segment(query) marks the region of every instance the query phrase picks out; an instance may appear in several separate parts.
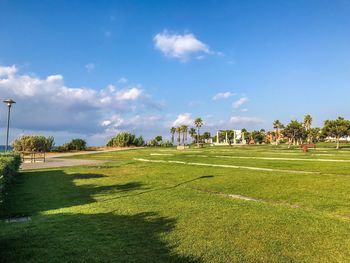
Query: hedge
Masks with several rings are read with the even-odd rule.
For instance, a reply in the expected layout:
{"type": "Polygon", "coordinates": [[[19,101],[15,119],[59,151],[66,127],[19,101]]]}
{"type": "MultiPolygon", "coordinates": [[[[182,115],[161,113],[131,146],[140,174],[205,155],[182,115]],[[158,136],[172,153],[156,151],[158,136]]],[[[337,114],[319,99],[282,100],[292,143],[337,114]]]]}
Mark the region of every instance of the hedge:
{"type": "Polygon", "coordinates": [[[21,163],[21,158],[19,154],[17,153],[0,153],[0,205],[3,203],[4,197],[8,191],[12,181],[18,173],[19,168],[21,163]]]}

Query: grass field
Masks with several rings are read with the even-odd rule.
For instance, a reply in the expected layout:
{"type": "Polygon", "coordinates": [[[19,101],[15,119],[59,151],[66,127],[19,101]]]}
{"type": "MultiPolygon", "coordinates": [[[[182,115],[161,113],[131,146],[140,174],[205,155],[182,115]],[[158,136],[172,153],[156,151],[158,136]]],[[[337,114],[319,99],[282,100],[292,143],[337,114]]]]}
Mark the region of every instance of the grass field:
{"type": "Polygon", "coordinates": [[[323,145],[316,150],[304,154],[298,149],[288,149],[284,147],[264,146],[192,148],[186,151],[154,148],[86,155],[78,157],[109,161],[103,165],[23,172],[5,203],[3,218],[29,216],[32,220],[22,223],[7,223],[2,219],[0,227],[1,262],[350,262],[350,148],[338,150],[323,145]]]}

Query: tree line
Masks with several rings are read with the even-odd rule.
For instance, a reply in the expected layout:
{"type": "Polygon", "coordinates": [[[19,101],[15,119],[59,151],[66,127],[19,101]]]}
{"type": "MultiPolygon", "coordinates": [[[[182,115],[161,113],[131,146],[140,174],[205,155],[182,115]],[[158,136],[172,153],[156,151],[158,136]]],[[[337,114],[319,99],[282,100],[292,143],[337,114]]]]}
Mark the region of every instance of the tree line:
{"type": "MultiPolygon", "coordinates": [[[[293,145],[298,145],[304,143],[315,143],[327,140],[334,140],[336,143],[336,148],[339,149],[340,140],[350,135],[350,121],[345,119],[342,117],[338,117],[337,119],[324,121],[323,127],[312,127],[313,118],[309,114],[304,117],[302,122],[295,120],[291,120],[288,124],[284,125],[280,120],[275,120],[272,125],[274,131],[265,131],[265,129],[249,131],[244,128],[241,130],[245,137],[246,143],[273,143],[277,145],[281,143],[287,143],[289,148],[293,145]]],[[[212,137],[210,132],[204,132],[201,136],[200,129],[203,125],[203,122],[201,118],[196,118],[194,122],[194,127],[190,127],[187,125],[183,125],[176,127],[171,127],[170,130],[172,143],[174,144],[176,138],[178,145],[186,145],[188,139],[187,135],[189,134],[193,143],[208,143],[210,139],[216,142],[216,135],[212,137]]],[[[234,136],[234,130],[223,130],[219,135],[221,141],[226,138],[226,133],[229,140],[232,140],[234,136]]]]}

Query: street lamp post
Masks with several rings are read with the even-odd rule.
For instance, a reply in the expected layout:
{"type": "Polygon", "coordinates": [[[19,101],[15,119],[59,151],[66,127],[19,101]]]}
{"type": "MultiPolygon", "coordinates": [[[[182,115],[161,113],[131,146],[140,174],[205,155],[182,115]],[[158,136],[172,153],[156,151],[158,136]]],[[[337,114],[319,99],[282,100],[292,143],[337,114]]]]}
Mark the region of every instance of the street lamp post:
{"type": "Polygon", "coordinates": [[[6,140],[5,152],[7,152],[8,148],[9,131],[10,119],[10,111],[12,104],[17,103],[11,99],[8,99],[3,101],[8,107],[7,125],[7,129],[6,140]]]}

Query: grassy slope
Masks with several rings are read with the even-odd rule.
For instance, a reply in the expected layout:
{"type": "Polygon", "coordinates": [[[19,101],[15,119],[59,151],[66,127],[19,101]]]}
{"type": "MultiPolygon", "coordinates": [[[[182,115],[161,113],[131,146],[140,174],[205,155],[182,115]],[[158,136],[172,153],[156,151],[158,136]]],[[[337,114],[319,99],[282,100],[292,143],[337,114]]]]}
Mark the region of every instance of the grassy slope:
{"type": "MultiPolygon", "coordinates": [[[[75,167],[23,173],[5,207],[6,216],[32,215],[32,222],[14,224],[0,223],[1,261],[8,262],[56,262],[68,261],[154,262],[347,262],[350,257],[350,208],[349,201],[350,172],[348,163],[332,163],[226,159],[209,157],[215,155],[257,156],[278,156],[294,158],[321,158],[311,154],[319,153],[339,155],[338,159],[350,158],[350,151],[336,152],[332,149],[303,154],[296,150],[276,149],[272,147],[258,147],[240,148],[215,148],[180,152],[170,149],[148,149],[88,155],[80,158],[105,159],[113,161],[98,167],[75,167]],[[240,169],[189,166],[177,164],[147,163],[135,161],[134,157],[167,160],[184,160],[190,162],[217,163],[299,170],[317,171],[323,173],[318,175],[255,171],[240,169]],[[237,194],[263,200],[264,202],[245,201],[228,197],[217,193],[237,194]],[[156,156],[150,153],[173,154],[156,156]],[[203,158],[197,154],[210,156],[203,158]]],[[[337,159],[332,155],[326,155],[322,158],[337,159]]]]}

